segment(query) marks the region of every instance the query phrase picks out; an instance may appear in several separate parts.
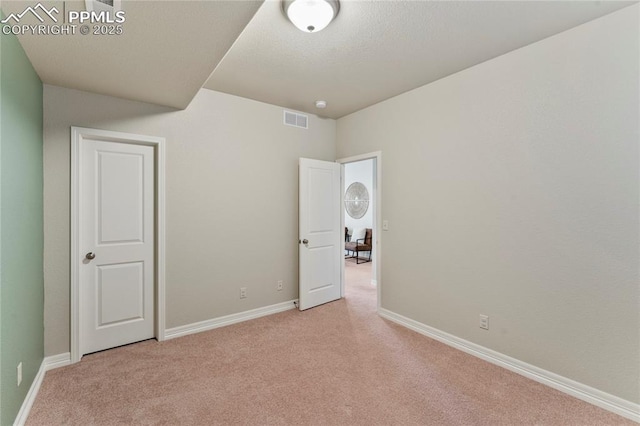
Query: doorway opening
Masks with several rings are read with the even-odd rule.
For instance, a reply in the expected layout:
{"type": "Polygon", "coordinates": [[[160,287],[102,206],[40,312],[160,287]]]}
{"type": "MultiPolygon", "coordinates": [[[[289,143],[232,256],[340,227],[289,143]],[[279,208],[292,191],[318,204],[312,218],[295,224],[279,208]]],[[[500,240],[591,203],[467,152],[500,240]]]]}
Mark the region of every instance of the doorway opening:
{"type": "Polygon", "coordinates": [[[381,247],[380,224],[380,181],[381,152],[377,152],[338,160],[342,165],[342,225],[345,230],[344,247],[344,259],[342,263],[343,279],[343,297],[358,293],[358,297],[368,297],[375,298],[375,305],[379,310],[380,304],[380,251],[381,247]]]}

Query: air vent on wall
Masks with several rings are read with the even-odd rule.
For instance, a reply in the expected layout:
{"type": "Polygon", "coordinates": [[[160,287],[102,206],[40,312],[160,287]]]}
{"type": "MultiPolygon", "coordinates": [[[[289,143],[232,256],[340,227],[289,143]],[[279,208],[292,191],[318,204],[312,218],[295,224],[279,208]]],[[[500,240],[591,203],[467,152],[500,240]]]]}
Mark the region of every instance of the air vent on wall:
{"type": "Polygon", "coordinates": [[[308,127],[308,116],[303,114],[296,113],[284,110],[284,124],[287,125],[307,129],[308,127]]]}

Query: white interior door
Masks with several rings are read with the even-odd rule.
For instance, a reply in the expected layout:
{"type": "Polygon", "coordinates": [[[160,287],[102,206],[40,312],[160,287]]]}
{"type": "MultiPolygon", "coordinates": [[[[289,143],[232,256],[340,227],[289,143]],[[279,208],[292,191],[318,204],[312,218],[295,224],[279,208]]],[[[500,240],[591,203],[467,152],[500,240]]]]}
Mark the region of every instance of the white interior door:
{"type": "Polygon", "coordinates": [[[154,167],[154,147],[148,146],[84,139],[80,145],[80,156],[81,162],[79,170],[80,193],[79,253],[81,257],[79,289],[80,355],[154,337],[154,167]]]}
{"type": "Polygon", "coordinates": [[[342,259],[341,238],[344,238],[344,230],[340,229],[341,219],[340,215],[341,185],[341,164],[301,158],[299,168],[299,268],[300,272],[299,283],[299,308],[303,310],[339,299],[341,295],[340,267],[342,259]]]}

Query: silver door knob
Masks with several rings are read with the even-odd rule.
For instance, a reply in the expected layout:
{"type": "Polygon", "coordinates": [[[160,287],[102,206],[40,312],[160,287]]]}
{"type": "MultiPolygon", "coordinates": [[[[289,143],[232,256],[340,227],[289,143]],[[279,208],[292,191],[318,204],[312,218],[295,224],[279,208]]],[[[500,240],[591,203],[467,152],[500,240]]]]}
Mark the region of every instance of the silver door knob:
{"type": "Polygon", "coordinates": [[[307,244],[310,242],[306,239],[303,239],[302,243],[306,245],[307,244]]]}
{"type": "Polygon", "coordinates": [[[96,256],[95,253],[91,252],[90,252],[86,254],[85,258],[89,260],[93,260],[96,256]]]}

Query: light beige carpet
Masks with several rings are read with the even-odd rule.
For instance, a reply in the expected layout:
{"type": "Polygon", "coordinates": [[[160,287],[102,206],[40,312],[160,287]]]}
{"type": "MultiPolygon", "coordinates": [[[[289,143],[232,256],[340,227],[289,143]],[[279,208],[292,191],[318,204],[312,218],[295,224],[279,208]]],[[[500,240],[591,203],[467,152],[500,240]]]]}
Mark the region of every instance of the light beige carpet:
{"type": "Polygon", "coordinates": [[[236,424],[259,425],[618,425],[634,423],[384,320],[375,314],[375,288],[370,285],[370,264],[356,265],[347,261],[347,298],[303,312],[291,311],[161,343],[148,341],[87,356],[80,363],[47,373],[28,420],[28,425],[132,425],[136,424],[199,425],[236,424]]]}

